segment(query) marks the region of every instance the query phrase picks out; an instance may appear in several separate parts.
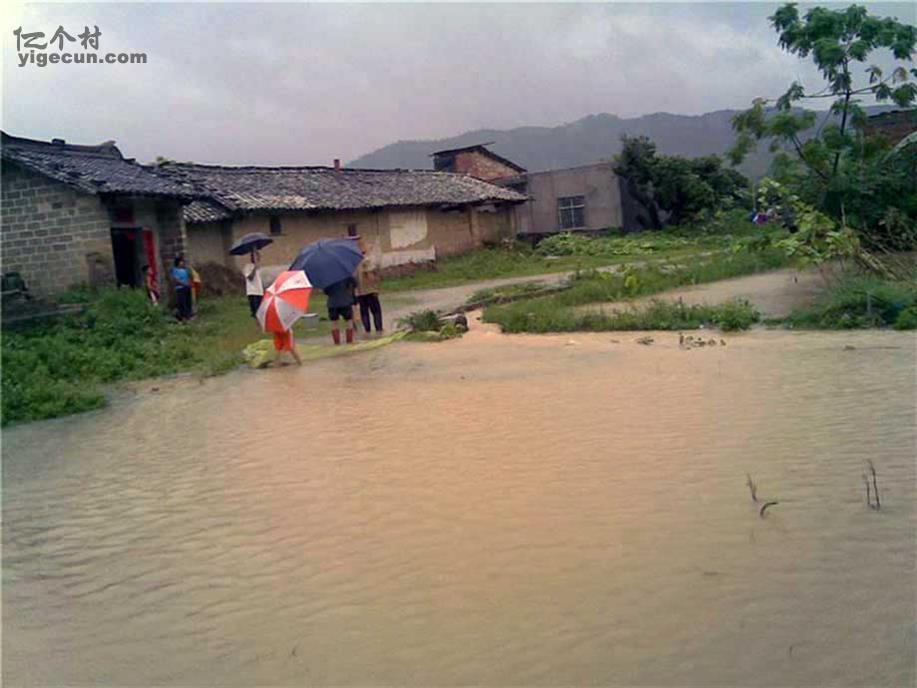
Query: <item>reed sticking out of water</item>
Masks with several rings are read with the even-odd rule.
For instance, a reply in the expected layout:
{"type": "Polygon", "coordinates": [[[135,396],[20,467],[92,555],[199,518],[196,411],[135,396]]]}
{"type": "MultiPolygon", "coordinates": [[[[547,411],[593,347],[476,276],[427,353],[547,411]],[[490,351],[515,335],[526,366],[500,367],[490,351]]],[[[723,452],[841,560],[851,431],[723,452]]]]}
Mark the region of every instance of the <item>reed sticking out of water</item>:
{"type": "Polygon", "coordinates": [[[751,497],[754,502],[758,502],[757,495],[757,487],[755,483],[751,478],[750,474],[746,474],[747,478],[747,485],[750,491],[751,497]]]}
{"type": "MultiPolygon", "coordinates": [[[[875,500],[874,506],[870,501],[870,507],[880,511],[881,507],[879,492],[877,484],[877,473],[871,460],[867,460],[867,464],[872,477],[872,490],[875,500]]],[[[867,478],[867,497],[869,500],[869,484],[867,478]]]]}
{"type": "Polygon", "coordinates": [[[771,506],[779,505],[779,501],[767,501],[761,508],[759,512],[759,517],[764,518],[765,516],[765,511],[771,506]]]}
{"type": "Polygon", "coordinates": [[[861,475],[865,484],[867,496],[867,504],[869,508],[873,508],[871,496],[871,488],[868,477],[865,473],[861,475]]]}

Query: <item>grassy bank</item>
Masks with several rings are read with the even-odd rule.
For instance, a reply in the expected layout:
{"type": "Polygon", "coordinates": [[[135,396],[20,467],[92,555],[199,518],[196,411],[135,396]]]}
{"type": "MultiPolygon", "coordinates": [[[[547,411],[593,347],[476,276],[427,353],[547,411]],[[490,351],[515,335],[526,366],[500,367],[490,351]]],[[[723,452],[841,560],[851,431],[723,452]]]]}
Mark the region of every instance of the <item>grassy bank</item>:
{"type": "Polygon", "coordinates": [[[433,269],[385,281],[385,292],[455,286],[471,282],[499,278],[522,277],[553,273],[580,271],[637,261],[690,259],[700,254],[728,250],[735,236],[729,234],[685,236],[671,233],[653,232],[593,239],[569,234],[556,236],[542,242],[537,249],[523,243],[517,243],[504,247],[486,249],[438,261],[433,269]]]}
{"type": "MultiPolygon", "coordinates": [[[[228,371],[242,362],[241,351],[246,345],[264,336],[251,316],[244,296],[230,296],[202,300],[196,321],[180,325],[163,309],[150,306],[140,290],[107,290],[95,295],[73,294],[67,301],[84,303],[86,310],[81,314],[51,323],[4,331],[0,351],[2,363],[2,401],[0,416],[2,424],[61,416],[101,407],[106,403],[104,387],[113,383],[185,372],[206,376],[228,371]]],[[[313,297],[311,311],[324,312],[324,296],[313,297]]],[[[298,337],[317,331],[298,323],[295,329],[298,337]]],[[[329,328],[323,321],[316,330],[321,334],[329,328]]]]}
{"type": "Polygon", "coordinates": [[[902,330],[917,330],[917,269],[912,279],[897,281],[887,280],[875,275],[848,273],[832,283],[818,301],[811,307],[794,311],[787,319],[771,323],[798,329],[850,329],[891,327],[902,330]]]}
{"type": "Polygon", "coordinates": [[[789,261],[781,252],[770,250],[756,253],[744,252],[730,254],[684,267],[656,265],[617,274],[594,272],[581,273],[573,279],[570,288],[554,295],[487,307],[483,315],[484,321],[499,324],[504,332],[515,333],[525,332],[538,333],[580,331],[608,331],[626,329],[684,329],[706,323],[716,324],[727,329],[751,324],[753,315],[747,306],[725,304],[716,312],[684,307],[680,313],[674,313],[659,306],[650,307],[644,312],[614,315],[584,310],[581,306],[655,294],[672,288],[709,282],[785,267],[789,261]]]}

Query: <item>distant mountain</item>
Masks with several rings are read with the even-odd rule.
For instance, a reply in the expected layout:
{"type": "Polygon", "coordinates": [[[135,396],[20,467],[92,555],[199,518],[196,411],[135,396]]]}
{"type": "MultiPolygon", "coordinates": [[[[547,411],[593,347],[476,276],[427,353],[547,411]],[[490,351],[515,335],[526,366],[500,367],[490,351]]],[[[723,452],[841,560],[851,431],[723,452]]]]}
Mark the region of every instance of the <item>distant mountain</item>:
{"type": "MultiPolygon", "coordinates": [[[[659,113],[628,119],[605,113],[588,116],[574,122],[554,127],[522,127],[509,130],[482,129],[439,140],[415,141],[402,141],[388,145],[348,163],[352,167],[376,169],[404,168],[417,169],[432,169],[431,155],[434,151],[493,141],[490,149],[532,171],[570,167],[608,160],[620,151],[620,136],[647,136],[655,142],[659,153],[695,157],[712,154],[723,155],[736,141],[730,122],[738,110],[722,110],[696,116],[659,113]]],[[[749,156],[738,169],[750,177],[759,177],[765,174],[772,158],[763,144],[757,152],[749,156]]],[[[888,105],[866,108],[872,114],[894,109],[888,105]]]]}

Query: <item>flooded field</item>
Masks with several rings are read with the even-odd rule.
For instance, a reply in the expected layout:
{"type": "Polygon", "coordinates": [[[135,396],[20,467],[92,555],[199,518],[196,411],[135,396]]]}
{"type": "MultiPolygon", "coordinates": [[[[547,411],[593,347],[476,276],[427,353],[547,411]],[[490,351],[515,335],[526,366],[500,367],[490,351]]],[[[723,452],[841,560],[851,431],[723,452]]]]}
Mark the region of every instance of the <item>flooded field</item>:
{"type": "Polygon", "coordinates": [[[653,345],[638,346],[636,333],[509,338],[478,328],[462,340],[443,344],[400,343],[371,353],[278,370],[245,372],[133,396],[103,412],[9,429],[3,436],[3,669],[5,685],[401,685],[908,686],[915,682],[915,338],[913,334],[755,332],[726,338],[726,346],[681,350],[676,333],[656,333],[653,345]],[[863,475],[867,458],[876,465],[882,510],[867,509],[863,475]],[[758,484],[759,504],[750,500],[746,473],[758,484]],[[759,517],[763,500],[780,502],[759,517]]]}

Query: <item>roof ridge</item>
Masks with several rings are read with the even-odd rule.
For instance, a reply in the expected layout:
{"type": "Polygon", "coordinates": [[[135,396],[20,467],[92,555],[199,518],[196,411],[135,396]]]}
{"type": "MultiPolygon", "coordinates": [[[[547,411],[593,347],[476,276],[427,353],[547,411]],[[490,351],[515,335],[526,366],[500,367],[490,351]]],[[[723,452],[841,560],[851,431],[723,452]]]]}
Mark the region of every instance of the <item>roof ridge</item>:
{"type": "Polygon", "coordinates": [[[2,135],[2,144],[4,148],[9,147],[23,149],[32,149],[44,151],[52,151],[58,154],[72,154],[87,155],[99,157],[125,159],[114,141],[106,141],[99,144],[78,144],[68,143],[62,139],[55,139],[47,141],[14,136],[1,131],[2,135]]]}
{"type": "Polygon", "coordinates": [[[265,172],[288,171],[326,171],[338,173],[368,172],[373,173],[414,173],[459,175],[468,176],[464,173],[456,173],[439,170],[434,170],[414,168],[366,168],[344,167],[337,168],[323,165],[278,165],[274,166],[262,165],[222,165],[198,163],[171,162],[153,163],[143,166],[155,169],[171,169],[175,170],[188,169],[218,170],[232,172],[265,172]]]}

